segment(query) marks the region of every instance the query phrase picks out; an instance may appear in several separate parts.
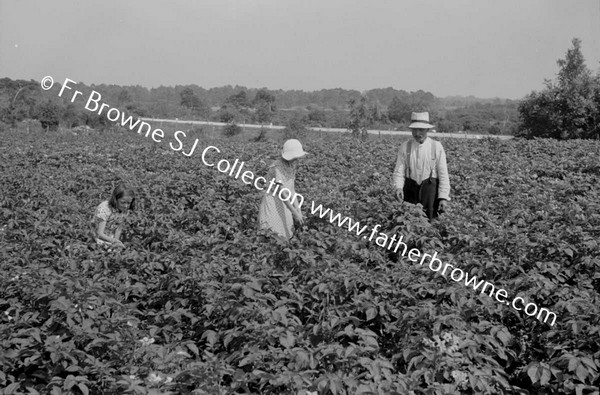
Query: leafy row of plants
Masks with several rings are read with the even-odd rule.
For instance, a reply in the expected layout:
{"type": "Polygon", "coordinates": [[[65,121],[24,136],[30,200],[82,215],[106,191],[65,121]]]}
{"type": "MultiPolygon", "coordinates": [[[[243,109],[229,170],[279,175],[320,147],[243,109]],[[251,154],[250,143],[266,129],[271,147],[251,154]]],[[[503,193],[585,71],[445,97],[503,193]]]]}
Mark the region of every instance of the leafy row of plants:
{"type": "MultiPolygon", "coordinates": [[[[425,252],[437,251],[441,258],[559,315],[554,327],[448,280],[312,215],[289,244],[281,244],[255,228],[260,194],[254,188],[205,166],[197,154],[189,158],[131,133],[29,135],[1,133],[0,252],[0,387],[6,393],[209,393],[335,394],[556,393],[592,394],[600,383],[598,237],[600,225],[597,158],[600,144],[580,141],[443,141],[449,160],[453,198],[451,210],[430,226],[418,208],[395,201],[389,184],[399,140],[384,138],[359,142],[339,136],[303,142],[309,154],[300,166],[296,187],[308,201],[313,200],[364,223],[407,236],[409,245],[425,252]],[[94,207],[108,197],[114,184],[124,179],[137,187],[140,204],[125,235],[126,251],[112,251],[92,243],[87,231],[94,207]]],[[[215,140],[200,143],[219,147],[224,158],[242,160],[258,175],[280,151],[280,141],[250,142],[215,140]]]]}

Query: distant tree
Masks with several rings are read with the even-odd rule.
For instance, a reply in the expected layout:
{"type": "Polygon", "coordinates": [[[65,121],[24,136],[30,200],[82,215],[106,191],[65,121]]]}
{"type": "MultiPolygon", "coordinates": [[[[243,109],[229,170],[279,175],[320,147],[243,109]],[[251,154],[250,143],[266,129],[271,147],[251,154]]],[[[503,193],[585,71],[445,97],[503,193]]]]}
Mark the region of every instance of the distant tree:
{"type": "Polygon", "coordinates": [[[373,122],[373,110],[367,104],[366,98],[363,96],[359,99],[350,99],[349,102],[350,110],[348,126],[354,137],[359,137],[363,139],[367,137],[367,132],[368,128],[373,122]]]}
{"type": "Polygon", "coordinates": [[[263,88],[258,91],[255,96],[252,103],[253,106],[256,110],[256,118],[259,123],[266,123],[271,121],[273,117],[274,113],[276,109],[275,102],[275,96],[267,90],[263,88]]]}
{"type": "Polygon", "coordinates": [[[441,119],[435,124],[437,132],[442,133],[451,133],[459,131],[460,127],[458,127],[452,122],[448,120],[445,119],[441,119]]]}
{"type": "Polygon", "coordinates": [[[147,111],[142,108],[140,108],[137,104],[133,103],[125,104],[125,108],[129,114],[134,116],[143,117],[147,116],[147,111]]]}
{"type": "Polygon", "coordinates": [[[273,116],[273,111],[270,109],[272,108],[270,104],[266,102],[260,102],[254,106],[256,110],[255,115],[257,122],[261,124],[270,122],[272,120],[273,116]]]}
{"type": "Polygon", "coordinates": [[[44,103],[40,105],[37,114],[37,118],[40,122],[43,129],[48,130],[54,131],[58,128],[60,119],[61,111],[59,106],[49,100],[44,103]]]}
{"type": "Polygon", "coordinates": [[[575,37],[572,42],[573,47],[568,50],[564,59],[559,59],[557,63],[560,69],[556,81],[545,80],[546,87],[543,91],[530,93],[519,105],[519,110],[521,121],[517,135],[528,138],[539,137],[547,137],[559,139],[584,138],[600,138],[600,74],[595,76],[586,68],[584,58],[580,47],[581,41],[575,37]]]}
{"type": "Polygon", "coordinates": [[[34,81],[16,80],[14,81],[8,78],[2,78],[0,81],[0,121],[5,122],[10,125],[14,126],[19,121],[29,118],[34,118],[36,113],[39,109],[40,104],[43,98],[40,94],[41,89],[39,84],[34,81]]]}
{"type": "Polygon", "coordinates": [[[181,98],[180,103],[182,106],[187,108],[191,110],[192,114],[196,115],[207,116],[210,110],[193,91],[189,86],[183,89],[180,95],[181,98]]]}
{"type": "Polygon", "coordinates": [[[497,135],[501,134],[501,128],[497,124],[493,124],[488,127],[487,132],[488,133],[493,135],[497,135]]]}
{"type": "Polygon", "coordinates": [[[95,113],[90,113],[86,111],[82,113],[82,121],[88,126],[93,129],[102,130],[108,129],[110,127],[109,122],[105,115],[99,115],[95,113]]]}
{"type": "Polygon", "coordinates": [[[226,107],[225,108],[221,108],[219,111],[219,118],[220,122],[229,123],[233,122],[236,118],[236,114],[233,109],[232,111],[226,107]]]}
{"type": "Polygon", "coordinates": [[[79,113],[76,106],[70,102],[67,106],[62,109],[62,113],[60,118],[61,118],[65,126],[70,128],[75,127],[79,125],[81,121],[79,113]]]}
{"type": "Polygon", "coordinates": [[[251,107],[250,103],[248,99],[247,94],[245,90],[242,90],[236,94],[230,95],[232,96],[227,97],[224,103],[226,105],[230,105],[238,109],[246,108],[251,107]]]}
{"type": "Polygon", "coordinates": [[[285,139],[293,139],[291,138],[300,139],[305,139],[307,132],[306,123],[307,125],[307,117],[299,113],[295,113],[287,122],[286,127],[283,131],[283,135],[285,139]]]}
{"type": "Polygon", "coordinates": [[[487,130],[487,126],[483,120],[475,115],[469,114],[461,119],[462,123],[462,130],[466,131],[470,131],[478,133],[482,133],[487,130]]]}
{"type": "Polygon", "coordinates": [[[262,103],[267,103],[270,107],[270,111],[275,111],[275,96],[266,89],[264,88],[259,90],[258,90],[256,94],[252,104],[255,106],[262,103]]]}
{"type": "Polygon", "coordinates": [[[131,96],[127,90],[123,89],[122,89],[118,96],[118,105],[121,106],[128,103],[132,102],[132,100],[131,96]]]}
{"type": "Polygon", "coordinates": [[[315,108],[310,108],[309,110],[308,117],[308,121],[315,126],[320,125],[322,126],[326,124],[327,120],[326,112],[321,109],[315,108]]]}
{"type": "Polygon", "coordinates": [[[411,109],[415,110],[424,111],[429,111],[433,106],[435,102],[435,96],[429,92],[421,90],[411,93],[410,103],[411,109]]]}
{"type": "Polygon", "coordinates": [[[370,107],[369,105],[368,111],[370,112],[369,116],[373,123],[385,121],[387,117],[383,112],[380,107],[377,103],[373,103],[370,107]]]}
{"type": "Polygon", "coordinates": [[[389,107],[391,101],[395,98],[403,99],[409,96],[408,92],[401,90],[397,90],[389,87],[382,89],[372,89],[365,92],[365,94],[369,101],[381,103],[384,106],[389,107]]]}
{"type": "Polygon", "coordinates": [[[220,122],[231,123],[246,123],[250,121],[253,117],[254,113],[252,113],[250,109],[245,107],[241,108],[237,108],[230,103],[222,106],[217,113],[217,117],[220,122]]]}
{"type": "Polygon", "coordinates": [[[395,96],[388,107],[388,117],[391,122],[402,123],[410,121],[411,109],[410,104],[406,102],[395,96]]]}

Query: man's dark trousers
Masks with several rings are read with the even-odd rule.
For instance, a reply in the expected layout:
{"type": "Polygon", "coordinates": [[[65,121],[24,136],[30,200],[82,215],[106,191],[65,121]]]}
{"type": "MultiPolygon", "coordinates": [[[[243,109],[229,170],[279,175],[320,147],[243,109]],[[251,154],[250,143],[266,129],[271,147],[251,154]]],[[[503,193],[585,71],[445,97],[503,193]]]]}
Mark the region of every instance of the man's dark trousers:
{"type": "Polygon", "coordinates": [[[430,177],[422,181],[421,186],[414,180],[410,178],[406,178],[403,190],[405,201],[414,204],[421,203],[427,216],[431,220],[439,215],[438,209],[440,200],[437,196],[438,186],[438,179],[436,178],[430,177]]]}

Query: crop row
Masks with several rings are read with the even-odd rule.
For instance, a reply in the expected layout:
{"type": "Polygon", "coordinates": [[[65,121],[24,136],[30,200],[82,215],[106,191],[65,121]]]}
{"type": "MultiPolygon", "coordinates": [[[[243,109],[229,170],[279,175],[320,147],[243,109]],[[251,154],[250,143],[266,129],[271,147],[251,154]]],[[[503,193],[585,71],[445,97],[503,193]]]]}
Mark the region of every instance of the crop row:
{"type": "MultiPolygon", "coordinates": [[[[436,274],[312,215],[289,244],[281,244],[255,228],[260,194],[256,189],[204,165],[197,152],[192,158],[132,133],[73,134],[2,134],[0,152],[0,313],[0,386],[7,393],[231,393],[403,393],[428,394],[457,393],[593,393],[600,383],[599,369],[600,211],[598,143],[575,141],[445,141],[453,199],[451,209],[431,225],[417,208],[395,202],[389,181],[400,139],[378,138],[360,142],[341,136],[303,141],[309,155],[300,166],[295,187],[303,196],[372,227],[378,223],[385,232],[406,234],[409,247],[439,254],[443,260],[558,314],[556,325],[548,325],[436,274]],[[125,235],[126,251],[110,251],[91,242],[88,230],[93,210],[122,179],[136,186],[140,203],[125,235]]],[[[281,141],[210,140],[198,144],[218,146],[224,158],[237,158],[259,176],[280,150],[281,141]]]]}

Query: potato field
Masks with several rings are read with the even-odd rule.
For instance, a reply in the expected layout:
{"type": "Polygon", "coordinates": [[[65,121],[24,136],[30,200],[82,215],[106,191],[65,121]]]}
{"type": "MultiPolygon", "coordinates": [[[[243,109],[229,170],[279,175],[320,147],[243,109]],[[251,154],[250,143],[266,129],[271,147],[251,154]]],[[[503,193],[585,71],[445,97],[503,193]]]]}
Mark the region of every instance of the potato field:
{"type": "Polygon", "coordinates": [[[303,207],[306,222],[287,245],[256,229],[260,191],[203,163],[200,155],[207,146],[219,147],[212,158],[245,161],[245,168],[261,176],[280,152],[284,138],[275,136],[257,142],[243,135],[228,139],[188,135],[182,151],[132,132],[0,131],[0,393],[9,394],[599,394],[600,372],[600,141],[510,140],[467,140],[439,138],[446,150],[451,186],[451,209],[430,224],[418,207],[396,201],[390,180],[401,138],[371,136],[364,142],[342,133],[301,139],[308,154],[299,165],[295,188],[307,201],[303,207]],[[438,254],[438,258],[506,290],[510,294],[556,314],[555,322],[544,321],[434,272],[310,212],[310,200],[387,234],[402,234],[410,248],[438,254]],[[119,181],[131,183],[137,190],[137,207],[123,236],[125,250],[109,249],[94,242],[89,233],[95,207],[109,196],[119,181]],[[193,155],[186,156],[196,136],[200,139],[193,155]]]}

